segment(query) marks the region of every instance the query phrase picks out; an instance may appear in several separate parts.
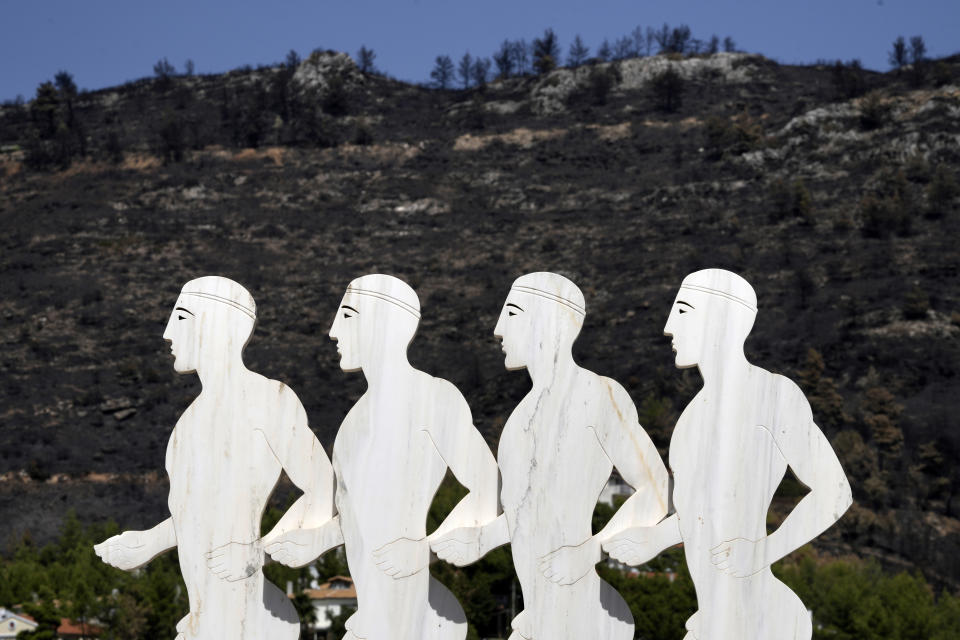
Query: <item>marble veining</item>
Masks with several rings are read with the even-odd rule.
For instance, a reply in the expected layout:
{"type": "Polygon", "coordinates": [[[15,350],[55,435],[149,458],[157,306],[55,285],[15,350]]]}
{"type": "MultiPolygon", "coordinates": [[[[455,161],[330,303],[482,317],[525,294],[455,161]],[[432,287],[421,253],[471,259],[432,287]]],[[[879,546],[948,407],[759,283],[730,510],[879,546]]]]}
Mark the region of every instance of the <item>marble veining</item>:
{"type": "Polygon", "coordinates": [[[299,620],[290,601],[281,590],[263,577],[264,548],[286,531],[319,526],[332,517],[332,465],[307,423],[306,413],[295,393],[283,383],[266,378],[246,368],[241,355],[255,325],[256,306],[248,291],[234,281],[215,275],[188,281],[177,299],[162,337],[170,343],[174,369],[181,374],[197,373],[203,390],[178,419],[167,446],[165,464],[170,481],[168,504],[171,516],[147,531],[126,531],[95,546],[95,552],[105,562],[123,570],[135,570],[163,552],[176,548],[189,602],[189,612],[176,626],[178,640],[219,640],[223,638],[296,640],[299,636],[299,620]],[[260,539],[260,518],[282,470],[303,493],[267,535],[260,539]]]}

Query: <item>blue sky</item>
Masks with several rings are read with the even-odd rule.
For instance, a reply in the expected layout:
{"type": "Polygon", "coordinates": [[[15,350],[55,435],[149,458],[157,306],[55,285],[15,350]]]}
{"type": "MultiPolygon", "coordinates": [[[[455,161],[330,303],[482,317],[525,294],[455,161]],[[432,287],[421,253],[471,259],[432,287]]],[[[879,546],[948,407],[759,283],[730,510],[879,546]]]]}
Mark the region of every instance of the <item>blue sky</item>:
{"type": "Polygon", "coordinates": [[[164,56],[180,70],[187,59],[193,59],[198,73],[220,72],[241,66],[279,62],[292,47],[304,56],[318,46],[355,53],[362,44],[375,50],[377,67],[400,79],[426,81],[436,55],[446,53],[456,58],[468,50],[475,55],[490,55],[504,38],[533,38],[550,26],[558,33],[564,53],[575,34],[580,34],[593,51],[605,36],[613,40],[639,26],[688,23],[696,37],[731,36],[742,50],[761,53],[784,63],[812,62],[818,59],[860,59],[867,68],[886,70],[889,45],[897,35],[922,35],[932,56],[960,53],[960,0],[810,0],[787,2],[779,0],[597,0],[590,1],[494,0],[467,2],[460,0],[277,0],[270,2],[243,0],[171,0],[152,2],[133,0],[0,0],[0,100],[33,96],[37,85],[61,69],[71,72],[80,88],[97,89],[152,74],[152,65],[164,56]]]}

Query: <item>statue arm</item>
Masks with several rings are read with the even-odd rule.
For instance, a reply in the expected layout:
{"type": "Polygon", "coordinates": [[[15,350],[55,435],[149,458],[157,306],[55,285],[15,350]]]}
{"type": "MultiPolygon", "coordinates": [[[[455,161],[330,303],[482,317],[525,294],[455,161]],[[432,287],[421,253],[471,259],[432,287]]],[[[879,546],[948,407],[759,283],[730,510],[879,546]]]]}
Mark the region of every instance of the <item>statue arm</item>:
{"type": "Polygon", "coordinates": [[[155,551],[154,555],[158,555],[177,546],[177,539],[172,517],[169,517],[149,530],[145,532],[149,539],[152,547],[155,551]]]}
{"type": "Polygon", "coordinates": [[[445,408],[436,423],[428,427],[427,431],[437,451],[456,478],[468,491],[445,519],[431,535],[431,541],[456,528],[467,527],[477,527],[492,523],[497,519],[498,505],[499,471],[493,455],[479,431],[474,426],[470,409],[463,397],[453,385],[444,381],[440,405],[445,408]]]}
{"type": "MultiPolygon", "coordinates": [[[[330,523],[333,517],[333,499],[334,483],[332,466],[323,448],[309,427],[305,411],[293,391],[285,387],[281,398],[282,406],[279,419],[274,422],[273,428],[263,432],[268,444],[289,478],[303,493],[286,512],[272,530],[261,539],[265,546],[270,545],[286,532],[303,529],[315,529],[330,523]]],[[[339,533],[339,523],[334,528],[339,533]]]]}
{"type": "Polygon", "coordinates": [[[780,451],[798,479],[810,489],[806,496],[798,503],[777,530],[763,540],[762,556],[765,565],[769,566],[818,536],[838,520],[852,503],[852,494],[850,485],[833,448],[819,427],[814,423],[808,402],[799,389],[794,386],[795,394],[788,414],[792,424],[770,429],[780,451]]]}
{"type": "Polygon", "coordinates": [[[600,445],[622,477],[635,491],[620,507],[605,527],[594,536],[601,545],[627,528],[655,526],[666,516],[668,509],[669,474],[653,442],[640,425],[636,408],[626,391],[614,381],[605,379],[610,388],[609,396],[613,404],[609,419],[599,423],[595,429],[600,445]]]}
{"type": "Polygon", "coordinates": [[[101,543],[93,546],[95,553],[106,563],[124,570],[132,570],[147,564],[155,557],[177,546],[177,539],[172,517],[163,521],[151,529],[144,531],[127,531],[112,537],[101,543]]]}

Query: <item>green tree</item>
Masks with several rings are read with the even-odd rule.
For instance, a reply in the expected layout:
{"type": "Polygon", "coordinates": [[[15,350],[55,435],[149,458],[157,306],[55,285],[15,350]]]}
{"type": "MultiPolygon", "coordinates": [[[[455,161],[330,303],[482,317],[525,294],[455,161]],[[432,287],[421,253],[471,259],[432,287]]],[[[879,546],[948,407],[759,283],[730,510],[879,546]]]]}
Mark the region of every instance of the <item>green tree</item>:
{"type": "Polygon", "coordinates": [[[147,625],[147,609],[134,597],[126,592],[117,595],[113,602],[112,614],[107,620],[108,624],[107,635],[108,640],[136,640],[143,638],[147,625]]]}
{"type": "Polygon", "coordinates": [[[575,68],[583,64],[589,56],[589,49],[585,44],[579,34],[577,34],[570,46],[567,58],[567,65],[570,67],[575,68]]]}
{"type": "Polygon", "coordinates": [[[473,59],[469,51],[464,54],[459,63],[458,68],[458,73],[463,84],[463,89],[469,88],[472,77],[473,63],[473,59]]]}
{"type": "Polygon", "coordinates": [[[316,610],[310,597],[302,590],[298,590],[292,599],[292,603],[296,611],[300,621],[301,631],[301,637],[304,638],[308,637],[312,626],[317,622],[316,610]]]}
{"type": "Polygon", "coordinates": [[[436,57],[434,67],[430,74],[435,86],[440,89],[447,89],[454,77],[454,64],[449,56],[445,55],[441,55],[436,57]]]}
{"type": "Polygon", "coordinates": [[[301,59],[297,51],[292,48],[287,54],[285,58],[284,66],[288,69],[294,71],[298,68],[301,62],[301,59]]]}
{"type": "Polygon", "coordinates": [[[809,400],[815,421],[829,432],[840,430],[851,423],[852,419],[845,409],[843,397],[839,392],[834,379],[824,375],[826,367],[822,354],[817,350],[811,347],[807,351],[802,368],[798,372],[798,382],[809,400]]]}
{"type": "Polygon", "coordinates": [[[37,627],[33,631],[21,632],[17,637],[21,640],[58,640],[57,631],[61,623],[61,615],[55,604],[56,598],[54,593],[49,587],[43,587],[38,595],[38,600],[24,606],[26,611],[37,623],[37,627]]]}
{"type": "Polygon", "coordinates": [[[888,54],[888,60],[891,66],[899,72],[907,64],[908,60],[907,46],[903,36],[898,36],[893,43],[891,51],[888,54]]]}
{"type": "Polygon", "coordinates": [[[893,394],[887,389],[883,387],[871,387],[864,394],[864,405],[862,421],[865,428],[871,435],[880,455],[881,469],[888,474],[899,465],[904,443],[904,435],[897,423],[903,407],[895,401],[893,394]]]}
{"type": "Polygon", "coordinates": [[[602,42],[600,46],[597,51],[597,58],[601,61],[607,62],[611,59],[613,55],[612,48],[610,44],[608,39],[605,38],[602,42]]]}
{"type": "Polygon", "coordinates": [[[517,75],[527,75],[530,71],[530,58],[531,46],[523,39],[520,39],[510,42],[510,53],[514,70],[517,75]]]}
{"type": "Polygon", "coordinates": [[[558,66],[558,62],[560,58],[560,50],[559,41],[554,31],[550,28],[547,28],[542,37],[535,39],[533,45],[533,65],[538,74],[543,75],[550,72],[558,66]]]}
{"type": "Polygon", "coordinates": [[[376,69],[374,63],[376,56],[375,52],[365,46],[361,46],[357,54],[357,66],[361,73],[368,74],[376,73],[376,69]]]}
{"type": "Polygon", "coordinates": [[[491,60],[488,58],[483,58],[477,57],[474,61],[471,71],[472,80],[475,86],[483,88],[486,84],[489,76],[491,65],[491,60]]]}
{"type": "Polygon", "coordinates": [[[714,33],[709,40],[705,51],[708,55],[712,55],[718,53],[720,48],[720,41],[718,36],[714,33]]]}
{"type": "Polygon", "coordinates": [[[796,592],[814,614],[814,640],[910,640],[955,638],[960,625],[960,609],[957,598],[946,593],[936,597],[929,584],[918,574],[905,573],[885,574],[875,562],[850,559],[823,563],[808,549],[797,553],[798,559],[773,566],[774,573],[796,592]]]}
{"type": "Polygon", "coordinates": [[[41,138],[48,139],[53,137],[56,133],[61,120],[60,115],[60,93],[52,82],[47,81],[38,86],[35,98],[30,107],[32,121],[41,138]]]}
{"type": "Polygon", "coordinates": [[[55,74],[54,81],[61,98],[67,101],[73,100],[77,95],[77,86],[71,74],[64,70],[62,70],[55,74]]]}
{"type": "Polygon", "coordinates": [[[155,86],[158,90],[163,91],[169,89],[172,85],[176,70],[173,64],[170,63],[166,56],[155,63],[153,67],[155,78],[155,86]]]}
{"type": "Polygon", "coordinates": [[[683,54],[687,52],[690,46],[692,39],[692,32],[688,25],[681,25],[672,29],[665,22],[659,31],[655,32],[655,39],[659,48],[659,53],[676,54],[683,54]]]}
{"type": "Polygon", "coordinates": [[[510,42],[505,39],[498,50],[493,56],[493,61],[497,68],[497,78],[504,79],[511,77],[514,71],[513,57],[510,42]]]}
{"type": "Polygon", "coordinates": [[[637,56],[638,54],[634,47],[634,41],[632,37],[624,36],[615,40],[613,51],[613,60],[623,60],[637,56]]]}
{"type": "Polygon", "coordinates": [[[917,35],[910,38],[910,46],[908,54],[911,67],[910,81],[913,86],[918,86],[922,85],[926,77],[927,68],[926,47],[924,40],[921,36],[917,35]]]}

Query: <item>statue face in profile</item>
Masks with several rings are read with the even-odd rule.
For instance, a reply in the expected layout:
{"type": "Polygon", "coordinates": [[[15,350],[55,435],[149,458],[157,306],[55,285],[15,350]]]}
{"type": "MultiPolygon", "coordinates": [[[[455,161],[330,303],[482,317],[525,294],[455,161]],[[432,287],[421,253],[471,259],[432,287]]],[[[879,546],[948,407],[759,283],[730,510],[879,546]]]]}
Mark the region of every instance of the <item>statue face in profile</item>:
{"type": "Polygon", "coordinates": [[[505,367],[509,370],[516,370],[525,368],[528,364],[528,353],[532,341],[530,321],[531,315],[521,306],[521,302],[529,306],[529,301],[519,301],[520,296],[511,291],[503,307],[494,331],[494,336],[501,341],[503,351],[505,355],[505,367]]]}
{"type": "Polygon", "coordinates": [[[689,275],[681,285],[664,328],[664,335],[672,337],[672,345],[675,355],[675,365],[679,368],[700,367],[718,365],[727,361],[733,351],[738,351],[741,358],[743,345],[753,326],[757,314],[756,295],[752,287],[739,276],[731,272],[715,269],[707,269],[689,275]]]}
{"type": "Polygon", "coordinates": [[[174,368],[178,373],[185,374],[205,370],[222,372],[230,367],[229,362],[239,359],[253,331],[255,323],[255,304],[249,294],[237,285],[240,291],[236,292],[231,290],[232,281],[216,276],[202,278],[210,291],[196,290],[183,290],[178,297],[163,334],[163,339],[171,344],[171,353],[175,357],[174,368]]]}
{"type": "Polygon", "coordinates": [[[362,357],[361,353],[363,341],[362,320],[357,301],[348,293],[343,299],[337,311],[328,336],[337,343],[337,350],[340,357],[340,366],[343,371],[348,372],[362,370],[362,357]]]}
{"type": "Polygon", "coordinates": [[[177,300],[163,334],[163,339],[170,343],[171,353],[175,359],[173,367],[177,373],[185,374],[194,372],[197,367],[200,320],[196,311],[189,308],[182,297],[177,300]]]}
{"type": "Polygon", "coordinates": [[[696,366],[700,363],[704,345],[704,339],[709,333],[709,322],[706,322],[706,314],[704,309],[697,309],[700,305],[699,294],[682,288],[675,300],[664,329],[664,335],[672,338],[672,346],[675,356],[675,367],[680,368],[687,368],[696,366]]]}
{"type": "Polygon", "coordinates": [[[379,368],[386,359],[406,358],[406,350],[416,331],[420,316],[419,301],[413,289],[399,279],[381,274],[371,274],[354,280],[347,288],[329,331],[329,337],[337,343],[341,369],[346,372],[362,371],[366,367],[379,368]]]}

